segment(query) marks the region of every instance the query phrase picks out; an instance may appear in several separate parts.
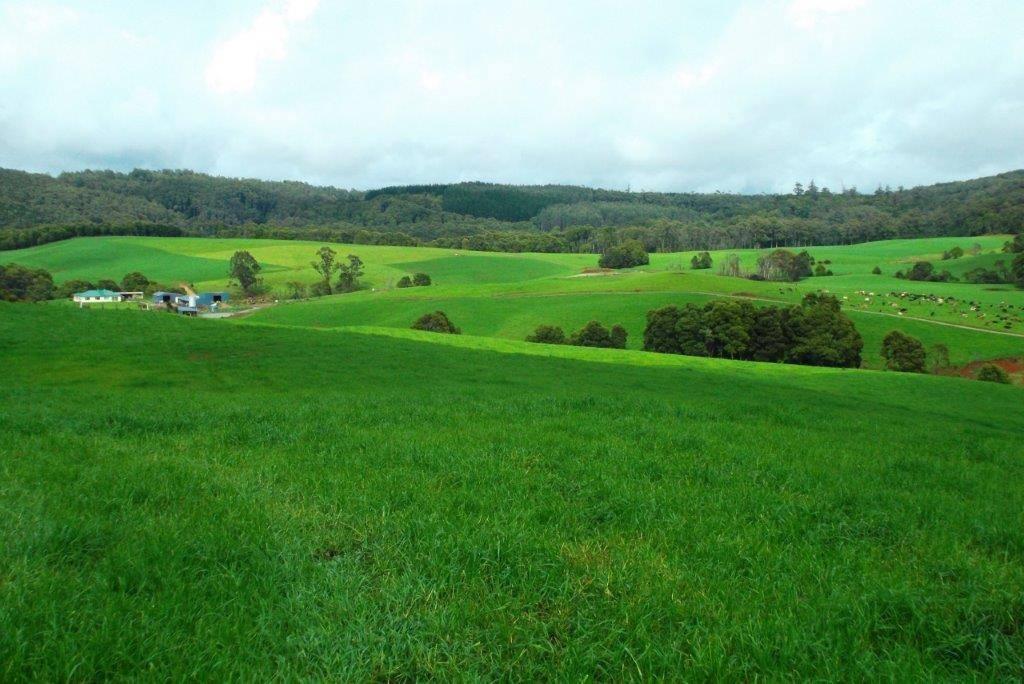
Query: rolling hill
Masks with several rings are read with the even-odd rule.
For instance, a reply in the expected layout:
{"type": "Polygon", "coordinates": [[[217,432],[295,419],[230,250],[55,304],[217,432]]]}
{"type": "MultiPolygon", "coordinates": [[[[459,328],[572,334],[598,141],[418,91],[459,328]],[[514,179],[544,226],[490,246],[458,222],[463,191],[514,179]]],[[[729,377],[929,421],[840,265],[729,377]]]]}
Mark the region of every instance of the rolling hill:
{"type": "Polygon", "coordinates": [[[82,671],[113,680],[148,673],[168,678],[540,679],[715,678],[996,679],[1016,677],[1024,654],[1024,557],[1020,389],[952,378],[758,364],[611,350],[564,348],[466,336],[259,327],[129,311],[0,304],[0,470],[0,678],[67,679],[82,671]]]}
{"type": "Polygon", "coordinates": [[[810,278],[794,284],[755,281],[719,275],[716,268],[732,253],[750,270],[762,250],[712,252],[716,267],[698,272],[689,268],[691,253],[653,254],[650,266],[616,273],[586,273],[597,264],[594,254],[502,254],[413,247],[334,245],[340,255],[357,253],[365,263],[364,291],[305,301],[288,301],[287,282],[313,283],[317,277],[310,264],[321,242],[263,240],[117,237],[78,239],[0,254],[0,263],[15,262],[51,270],[57,280],[117,278],[135,270],[163,283],[191,282],[201,289],[227,288],[228,261],[235,250],[247,249],[263,264],[263,277],[281,303],[244,319],[246,323],[328,328],[366,326],[406,329],[420,314],[437,309],[445,310],[467,334],[521,340],[540,324],[552,324],[571,331],[594,319],[627,327],[631,349],[640,347],[646,312],[665,305],[707,301],[719,297],[738,297],[760,304],[796,304],[806,293],[825,290],[839,297],[865,339],[865,360],[870,367],[880,367],[880,341],[890,330],[899,329],[922,340],[928,348],[945,344],[953,364],[1024,356],[1024,291],[1006,285],[918,282],[896,279],[893,274],[922,259],[959,272],[1006,257],[1000,251],[1006,236],[887,241],[857,245],[809,248],[817,259],[828,262],[835,276],[810,278]],[[434,284],[428,288],[396,289],[399,278],[421,271],[430,274],[434,284]],[[969,250],[975,244],[979,253],[941,262],[942,253],[957,245],[969,250]],[[876,265],[884,272],[879,276],[871,272],[876,265]]]}

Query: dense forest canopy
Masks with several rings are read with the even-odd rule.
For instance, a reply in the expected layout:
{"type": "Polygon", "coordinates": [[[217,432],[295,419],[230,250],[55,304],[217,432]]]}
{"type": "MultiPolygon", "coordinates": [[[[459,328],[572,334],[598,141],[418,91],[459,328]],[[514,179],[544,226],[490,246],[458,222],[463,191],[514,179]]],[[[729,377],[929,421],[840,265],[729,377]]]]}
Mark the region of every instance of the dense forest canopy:
{"type": "Polygon", "coordinates": [[[649,251],[846,244],[878,239],[1020,232],[1024,224],[1024,170],[973,180],[906,189],[879,188],[868,194],[849,188],[836,193],[811,182],[786,194],[666,193],[615,191],[563,185],[527,186],[469,183],[391,187],[366,192],[305,184],[216,177],[189,171],[85,171],[52,176],[0,169],[0,249],[18,248],[83,235],[113,234],[231,236],[327,240],[371,244],[428,245],[466,249],[506,251],[599,252],[629,239],[640,240],[649,251]]]}

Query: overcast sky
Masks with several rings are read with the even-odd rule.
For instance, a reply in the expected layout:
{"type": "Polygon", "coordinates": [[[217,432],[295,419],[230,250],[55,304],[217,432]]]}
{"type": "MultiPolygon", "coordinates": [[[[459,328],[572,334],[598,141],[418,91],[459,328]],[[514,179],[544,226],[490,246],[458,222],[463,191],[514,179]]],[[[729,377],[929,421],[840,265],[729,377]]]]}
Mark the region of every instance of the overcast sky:
{"type": "Polygon", "coordinates": [[[222,175],[298,180],[356,188],[408,183],[480,180],[520,183],[574,183],[614,188],[758,192],[790,189],[795,180],[872,190],[879,184],[912,185],[973,177],[1024,167],[1024,0],[727,0],[447,2],[443,0],[177,0],[173,2],[0,0],[0,166],[55,173],[86,168],[190,168],[222,175]]]}

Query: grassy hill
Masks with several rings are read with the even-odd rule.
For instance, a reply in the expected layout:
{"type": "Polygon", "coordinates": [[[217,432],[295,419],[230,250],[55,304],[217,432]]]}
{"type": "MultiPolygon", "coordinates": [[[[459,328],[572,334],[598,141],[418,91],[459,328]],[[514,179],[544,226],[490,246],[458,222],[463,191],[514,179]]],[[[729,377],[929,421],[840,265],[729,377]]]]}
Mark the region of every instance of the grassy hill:
{"type": "Polygon", "coordinates": [[[548,347],[498,339],[246,326],[152,314],[36,305],[0,305],[0,511],[0,678],[332,678],[622,679],[687,675],[696,678],[1013,679],[1024,661],[1024,459],[1019,389],[951,378],[743,363],[622,351],[548,347]]]}
{"type": "MultiPolygon", "coordinates": [[[[878,368],[881,340],[891,329],[901,329],[929,345],[946,344],[954,364],[1024,355],[1024,292],[1007,285],[913,282],[892,277],[921,259],[959,273],[1007,257],[1000,252],[1005,236],[897,240],[856,245],[808,248],[819,261],[829,261],[835,276],[806,279],[796,284],[761,282],[718,275],[717,267],[730,253],[739,255],[745,268],[753,270],[756,257],[767,250],[734,250],[713,252],[716,268],[699,272],[689,269],[691,253],[653,254],[650,266],[616,273],[587,274],[598,258],[589,254],[501,254],[412,247],[334,245],[341,256],[355,252],[366,262],[365,291],[303,302],[283,302],[250,317],[246,322],[306,327],[382,326],[405,330],[420,314],[437,309],[445,310],[467,334],[521,340],[539,324],[555,324],[570,331],[594,319],[627,327],[630,347],[639,349],[647,311],[664,305],[703,301],[722,296],[747,298],[759,304],[797,303],[805,293],[824,289],[838,296],[866,340],[865,361],[878,368]],[[399,277],[421,271],[430,274],[435,285],[425,288],[395,289],[399,277]],[[982,250],[975,256],[941,262],[942,253],[957,245],[967,249],[976,243],[982,250]],[[883,275],[870,273],[878,265],[883,275]]],[[[247,249],[262,263],[264,279],[279,297],[286,296],[285,282],[313,283],[317,276],[309,264],[321,243],[297,241],[110,237],[69,240],[24,250],[0,252],[0,263],[14,262],[50,269],[58,280],[116,278],[136,269],[163,283],[192,282],[201,289],[225,289],[228,261],[236,249],[247,249]]]]}

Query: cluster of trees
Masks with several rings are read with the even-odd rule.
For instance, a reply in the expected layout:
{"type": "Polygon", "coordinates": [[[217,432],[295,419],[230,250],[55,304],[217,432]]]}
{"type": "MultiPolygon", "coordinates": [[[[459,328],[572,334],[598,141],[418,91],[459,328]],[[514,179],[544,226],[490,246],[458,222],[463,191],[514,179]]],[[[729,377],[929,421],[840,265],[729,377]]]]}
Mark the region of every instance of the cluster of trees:
{"type": "MultiPolygon", "coordinates": [[[[928,369],[927,360],[930,355],[932,359],[931,371],[937,374],[950,366],[949,351],[944,344],[936,344],[929,355],[921,340],[897,330],[892,330],[883,338],[881,353],[886,369],[901,372],[925,373],[928,369]]],[[[981,366],[975,375],[977,380],[1006,384],[1011,382],[1009,375],[998,365],[988,363],[981,366]]]]}
{"type": "MultiPolygon", "coordinates": [[[[963,281],[976,284],[1002,284],[1011,283],[1024,289],[1024,235],[1017,235],[1014,239],[1005,243],[1003,251],[1012,255],[1010,264],[1003,260],[996,260],[991,267],[979,266],[964,272],[963,281]]],[[[895,277],[921,281],[955,281],[958,279],[945,270],[938,273],[930,262],[918,262],[907,272],[897,272],[895,277]]],[[[943,253],[942,260],[950,260],[962,258],[965,253],[958,245],[943,253]]],[[[969,252],[976,256],[981,250],[979,245],[975,244],[969,252]]]]}
{"type": "Polygon", "coordinates": [[[322,246],[316,253],[317,259],[310,263],[320,277],[319,281],[313,285],[311,289],[314,296],[319,296],[357,291],[360,286],[359,280],[364,273],[362,260],[357,256],[352,254],[348,254],[345,261],[338,261],[336,252],[328,246],[322,246]],[[337,273],[337,281],[332,286],[332,280],[337,273]]]}
{"type": "Polygon", "coordinates": [[[896,278],[906,279],[914,281],[943,282],[956,281],[957,279],[947,270],[937,272],[931,262],[924,261],[920,261],[915,263],[908,272],[898,271],[894,274],[896,278]]]}
{"type": "Polygon", "coordinates": [[[703,251],[698,254],[693,256],[691,259],[691,268],[696,270],[703,269],[709,269],[713,266],[713,261],[710,253],[706,251],[703,251]]]}
{"type": "Polygon", "coordinates": [[[598,263],[601,268],[617,269],[628,268],[649,264],[649,256],[642,242],[634,239],[630,239],[606,249],[601,255],[598,263]]]}
{"type": "Polygon", "coordinates": [[[52,298],[54,293],[54,285],[52,275],[44,269],[28,267],[13,263],[5,265],[0,265],[0,301],[44,301],[52,298]]]}
{"type": "MultiPolygon", "coordinates": [[[[320,278],[310,287],[299,281],[290,281],[286,283],[291,298],[298,299],[305,298],[308,294],[316,297],[356,291],[361,287],[360,279],[364,274],[363,262],[357,255],[349,254],[344,261],[338,259],[337,252],[328,246],[323,246],[316,251],[316,259],[309,263],[320,278]]],[[[229,274],[232,284],[237,284],[247,296],[256,296],[265,292],[260,274],[262,267],[249,251],[240,250],[235,252],[230,261],[229,274]]],[[[425,274],[417,274],[421,284],[430,284],[429,276],[425,274]]]]}
{"type": "Polygon", "coordinates": [[[461,329],[456,326],[443,311],[437,311],[425,314],[416,320],[412,325],[412,329],[438,333],[453,334],[461,334],[461,329]]]}
{"type": "Polygon", "coordinates": [[[601,253],[628,240],[639,240],[647,252],[750,248],[798,247],[813,244],[843,244],[898,237],[926,237],[1019,231],[1024,224],[1024,171],[975,180],[908,189],[881,188],[868,195],[849,187],[835,193],[812,182],[787,194],[755,195],[629,192],[569,186],[516,186],[475,183],[411,186],[362,192],[297,183],[214,177],[187,171],[89,171],[51,176],[0,169],[0,249],[11,249],[86,234],[175,234],[318,239],[360,244],[423,244],[473,250],[601,253]]]}
{"type": "MultiPolygon", "coordinates": [[[[744,271],[740,257],[734,253],[729,255],[720,263],[719,274],[734,277],[744,277],[759,281],[772,281],[795,282],[807,277],[816,276],[830,276],[834,273],[826,266],[832,262],[826,260],[818,263],[805,249],[797,253],[786,249],[779,248],[759,257],[756,262],[756,271],[748,274],[744,271]]],[[[710,268],[712,264],[710,254],[703,252],[691,258],[691,268],[710,268]]]]}
{"type": "Polygon", "coordinates": [[[527,342],[551,344],[565,344],[576,346],[625,349],[628,335],[624,327],[620,325],[614,325],[609,328],[597,321],[590,321],[579,330],[566,337],[562,327],[547,325],[538,326],[532,334],[526,337],[527,342]]]}
{"type": "Polygon", "coordinates": [[[759,257],[757,261],[757,273],[751,277],[760,280],[796,282],[803,278],[813,276],[812,267],[816,263],[809,253],[805,250],[797,254],[785,249],[776,249],[766,255],[759,257]]]}
{"type": "Polygon", "coordinates": [[[55,298],[66,298],[71,296],[75,293],[93,289],[104,289],[116,291],[141,292],[150,296],[153,292],[160,291],[184,293],[180,286],[165,285],[151,279],[141,272],[135,271],[124,275],[120,282],[110,279],[101,279],[95,282],[83,279],[74,279],[68,280],[55,287],[54,294],[55,298]]]}
{"type": "Polygon", "coordinates": [[[428,274],[420,272],[415,274],[410,279],[410,276],[406,275],[399,279],[397,283],[397,288],[421,287],[426,286],[430,286],[432,283],[430,276],[428,274]]]}
{"type": "Polygon", "coordinates": [[[112,279],[101,279],[95,282],[83,279],[71,279],[55,285],[51,272],[41,268],[33,268],[13,263],[0,266],[0,301],[39,301],[72,297],[74,293],[97,289],[105,289],[115,291],[142,292],[148,296],[157,290],[183,292],[180,288],[160,284],[137,271],[126,274],[119,282],[112,279]]]}
{"type": "Polygon", "coordinates": [[[850,319],[842,312],[838,299],[829,295],[812,293],[805,296],[800,305],[789,307],[756,307],[750,302],[738,300],[714,300],[702,305],[668,306],[648,312],[644,338],[644,349],[649,351],[711,357],[838,367],[860,367],[863,339],[850,319]]]}
{"type": "Polygon", "coordinates": [[[997,260],[991,268],[981,267],[977,267],[969,270],[963,274],[963,279],[969,283],[980,284],[1000,284],[1014,282],[1014,277],[1011,271],[1003,260],[997,260]]]}

